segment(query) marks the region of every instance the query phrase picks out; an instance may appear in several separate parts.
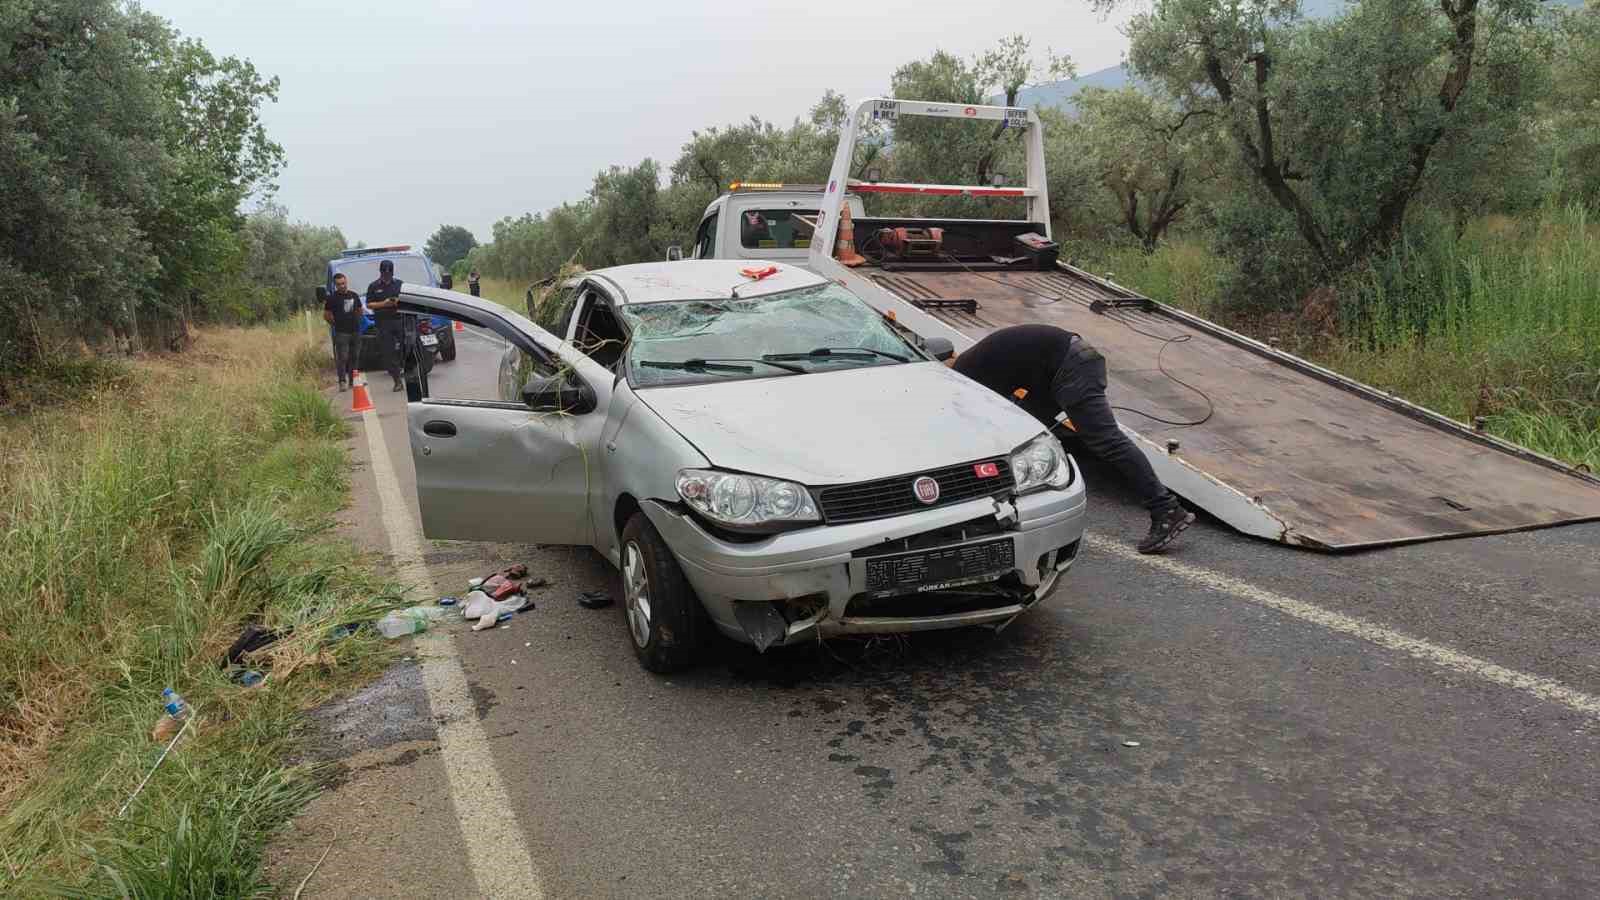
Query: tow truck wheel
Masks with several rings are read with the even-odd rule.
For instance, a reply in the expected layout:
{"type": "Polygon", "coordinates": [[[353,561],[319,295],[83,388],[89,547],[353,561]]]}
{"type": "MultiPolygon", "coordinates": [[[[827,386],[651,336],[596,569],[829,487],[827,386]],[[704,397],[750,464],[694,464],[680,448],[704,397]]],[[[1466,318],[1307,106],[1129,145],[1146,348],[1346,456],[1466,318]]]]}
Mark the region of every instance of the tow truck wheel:
{"type": "Polygon", "coordinates": [[[643,667],[654,673],[669,673],[688,667],[698,660],[710,628],[709,618],[672,553],[645,514],[640,511],[632,516],[622,534],[623,619],[634,652],[643,667]]]}

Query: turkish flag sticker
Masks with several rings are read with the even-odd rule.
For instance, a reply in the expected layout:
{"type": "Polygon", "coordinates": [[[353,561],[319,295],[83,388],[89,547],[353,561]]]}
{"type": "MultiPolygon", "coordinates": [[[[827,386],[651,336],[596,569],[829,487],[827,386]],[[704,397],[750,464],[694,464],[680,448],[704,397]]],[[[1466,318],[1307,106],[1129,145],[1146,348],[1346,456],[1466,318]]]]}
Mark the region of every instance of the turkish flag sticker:
{"type": "Polygon", "coordinates": [[[1000,473],[997,464],[993,462],[977,463],[973,466],[976,476],[980,478],[987,478],[998,477],[1000,473]]]}

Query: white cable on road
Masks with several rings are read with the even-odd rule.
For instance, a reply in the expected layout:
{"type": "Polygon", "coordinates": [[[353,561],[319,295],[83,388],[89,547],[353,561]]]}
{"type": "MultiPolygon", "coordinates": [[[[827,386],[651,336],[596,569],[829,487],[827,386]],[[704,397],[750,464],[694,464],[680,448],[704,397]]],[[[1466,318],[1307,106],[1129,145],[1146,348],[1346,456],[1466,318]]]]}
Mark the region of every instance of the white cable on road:
{"type": "MultiPolygon", "coordinates": [[[[447,774],[452,801],[479,893],[483,897],[542,899],[544,895],[532,859],[495,766],[487,735],[475,715],[465,673],[448,632],[429,631],[415,639],[430,708],[437,722],[441,759],[447,774]]],[[[422,536],[401,491],[376,410],[362,414],[383,520],[396,570],[402,579],[432,589],[434,584],[424,561],[422,536]]]]}
{"type": "Polygon", "coordinates": [[[1559,704],[1591,717],[1600,718],[1600,698],[1580,691],[1554,680],[1510,669],[1385,627],[1362,619],[1335,612],[1261,588],[1238,579],[1162,556],[1140,554],[1132,548],[1102,537],[1091,535],[1084,540],[1096,551],[1153,567],[1208,588],[1377,645],[1447,669],[1521,691],[1543,700],[1559,704]]]}

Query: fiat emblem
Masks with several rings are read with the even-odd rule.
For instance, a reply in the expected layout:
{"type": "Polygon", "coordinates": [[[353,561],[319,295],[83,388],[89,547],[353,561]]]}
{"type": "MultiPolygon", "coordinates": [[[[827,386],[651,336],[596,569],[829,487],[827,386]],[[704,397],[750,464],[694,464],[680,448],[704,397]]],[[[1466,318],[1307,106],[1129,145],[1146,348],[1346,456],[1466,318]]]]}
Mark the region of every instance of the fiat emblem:
{"type": "Polygon", "coordinates": [[[913,484],[913,490],[917,499],[924,504],[931,504],[937,501],[940,495],[940,488],[938,482],[933,477],[923,476],[916,479],[913,484]]]}

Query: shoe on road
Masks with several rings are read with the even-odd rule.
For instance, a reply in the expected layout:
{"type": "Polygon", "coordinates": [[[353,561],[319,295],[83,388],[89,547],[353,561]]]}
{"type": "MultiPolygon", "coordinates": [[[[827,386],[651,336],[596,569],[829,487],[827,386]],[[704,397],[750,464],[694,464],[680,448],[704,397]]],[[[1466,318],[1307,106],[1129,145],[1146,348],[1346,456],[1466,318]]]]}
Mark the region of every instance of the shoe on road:
{"type": "Polygon", "coordinates": [[[1138,553],[1150,554],[1162,551],[1195,521],[1196,516],[1179,505],[1174,505],[1169,509],[1153,516],[1149,533],[1137,546],[1138,553]]]}

